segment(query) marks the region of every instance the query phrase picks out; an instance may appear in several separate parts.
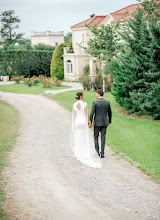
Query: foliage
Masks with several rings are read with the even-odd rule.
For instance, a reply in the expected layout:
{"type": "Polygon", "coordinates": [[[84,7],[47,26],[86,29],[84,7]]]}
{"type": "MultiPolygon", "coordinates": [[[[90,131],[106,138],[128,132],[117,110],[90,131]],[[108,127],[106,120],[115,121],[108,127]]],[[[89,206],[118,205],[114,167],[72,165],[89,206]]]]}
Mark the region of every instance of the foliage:
{"type": "Polygon", "coordinates": [[[51,79],[52,78],[46,77],[44,77],[41,81],[43,89],[44,88],[51,88],[51,87],[53,83],[51,79]]]}
{"type": "Polygon", "coordinates": [[[67,52],[70,53],[74,53],[74,51],[72,45],[72,40],[69,45],[69,48],[67,52]]]}
{"type": "Polygon", "coordinates": [[[23,78],[23,82],[26,86],[27,84],[28,86],[29,78],[23,78]]]}
{"type": "Polygon", "coordinates": [[[50,70],[50,74],[52,78],[56,77],[61,80],[62,79],[64,78],[64,71],[63,56],[63,48],[66,47],[66,44],[62,43],[58,45],[54,51],[53,54],[51,62],[50,70]]]}
{"type": "Polygon", "coordinates": [[[18,40],[19,45],[23,45],[30,44],[31,46],[31,39],[23,38],[22,38],[18,40]]]}
{"type": "Polygon", "coordinates": [[[72,40],[72,32],[68,32],[64,37],[64,41],[67,46],[69,46],[72,40]]]}
{"type": "Polygon", "coordinates": [[[147,17],[147,19],[149,19],[151,18],[155,21],[160,20],[160,1],[158,0],[139,0],[137,1],[142,2],[143,10],[147,17]]]}
{"type": "Polygon", "coordinates": [[[0,64],[1,62],[0,69],[1,75],[7,75],[12,76],[16,75],[21,76],[21,75],[26,76],[28,76],[28,65],[31,76],[36,75],[41,75],[41,74],[49,76],[50,74],[50,64],[52,56],[52,49],[51,51],[41,50],[31,50],[33,49],[27,50],[26,46],[22,45],[18,46],[24,49],[8,49],[8,47],[0,50],[0,64]]]}
{"type": "Polygon", "coordinates": [[[117,102],[129,110],[130,113],[135,112],[138,114],[145,114],[150,115],[155,119],[160,119],[160,60],[160,25],[158,22],[154,22],[152,19],[148,21],[144,15],[141,9],[138,9],[137,13],[133,14],[135,19],[128,21],[128,30],[121,34],[125,41],[128,47],[127,51],[117,56],[116,70],[114,73],[114,94],[116,98],[117,102]]]}
{"type": "Polygon", "coordinates": [[[12,81],[14,81],[19,84],[23,77],[21,76],[13,76],[12,79],[12,81]]]}
{"type": "Polygon", "coordinates": [[[84,89],[90,90],[91,83],[90,80],[90,76],[89,78],[90,72],[89,65],[86,65],[83,69],[83,73],[81,77],[79,79],[82,84],[84,89]]]}
{"type": "Polygon", "coordinates": [[[116,51],[118,38],[117,31],[118,27],[119,27],[118,23],[115,25],[101,25],[101,28],[97,27],[96,25],[92,26],[88,24],[86,24],[86,28],[87,27],[90,29],[94,36],[94,39],[90,39],[87,44],[88,44],[88,46],[84,48],[87,54],[92,55],[90,56],[95,57],[99,60],[106,60],[110,59],[114,55],[116,51]]]}
{"type": "Polygon", "coordinates": [[[96,76],[94,81],[92,81],[92,86],[94,90],[103,89],[103,78],[101,73],[100,70],[96,69],[98,70],[95,72],[97,72],[97,76],[96,76]]]}
{"type": "Polygon", "coordinates": [[[55,48],[54,46],[48,45],[41,43],[38,44],[33,46],[33,49],[38,50],[51,50],[53,52],[55,48]]]}
{"type": "Polygon", "coordinates": [[[53,79],[53,85],[58,86],[62,85],[61,84],[61,80],[60,80],[56,77],[54,78],[53,79]]]}
{"type": "Polygon", "coordinates": [[[1,26],[0,33],[4,41],[7,45],[11,45],[10,44],[18,42],[22,37],[23,35],[22,33],[18,33],[18,35],[15,31],[15,28],[16,30],[19,26],[20,20],[16,15],[15,17],[15,12],[12,10],[8,10],[10,11],[5,11],[1,13],[0,18],[1,16],[1,26]]]}
{"type": "MultiPolygon", "coordinates": [[[[34,75],[35,76],[31,77],[30,81],[31,79],[31,83],[34,87],[35,86],[39,83],[40,83],[40,81],[39,77],[38,77],[34,75]]],[[[29,82],[29,78],[27,81],[29,82]]],[[[27,84],[28,84],[28,83],[27,82],[27,84]]]]}

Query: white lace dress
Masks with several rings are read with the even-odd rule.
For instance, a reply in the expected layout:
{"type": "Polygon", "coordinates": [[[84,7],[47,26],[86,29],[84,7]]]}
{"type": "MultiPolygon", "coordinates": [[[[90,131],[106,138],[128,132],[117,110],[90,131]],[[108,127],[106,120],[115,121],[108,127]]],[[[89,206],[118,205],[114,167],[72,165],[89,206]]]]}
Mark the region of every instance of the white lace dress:
{"type": "Polygon", "coordinates": [[[93,136],[91,133],[91,132],[88,127],[88,114],[87,103],[83,102],[82,100],[78,100],[77,102],[73,104],[72,117],[72,122],[71,141],[71,146],[74,153],[74,156],[78,161],[79,159],[82,163],[91,167],[99,168],[102,167],[102,163],[95,149],[94,143],[93,136]]]}

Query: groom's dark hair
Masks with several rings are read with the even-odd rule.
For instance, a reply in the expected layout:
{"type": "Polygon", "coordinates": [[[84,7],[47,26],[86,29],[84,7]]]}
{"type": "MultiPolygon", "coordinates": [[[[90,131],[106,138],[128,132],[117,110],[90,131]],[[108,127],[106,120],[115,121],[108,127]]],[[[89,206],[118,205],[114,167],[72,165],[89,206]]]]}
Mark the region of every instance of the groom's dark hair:
{"type": "Polygon", "coordinates": [[[99,90],[96,90],[96,94],[97,93],[101,96],[103,97],[104,93],[101,89],[97,89],[99,90]]]}

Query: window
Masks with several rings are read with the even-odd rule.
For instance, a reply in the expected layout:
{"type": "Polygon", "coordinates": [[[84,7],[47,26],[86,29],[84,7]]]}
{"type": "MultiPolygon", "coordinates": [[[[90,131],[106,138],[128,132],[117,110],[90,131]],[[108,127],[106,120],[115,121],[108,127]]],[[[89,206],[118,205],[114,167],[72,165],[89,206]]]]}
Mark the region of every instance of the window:
{"type": "Polygon", "coordinates": [[[70,74],[72,74],[73,73],[72,68],[72,62],[70,60],[66,62],[67,69],[67,73],[70,74]]]}

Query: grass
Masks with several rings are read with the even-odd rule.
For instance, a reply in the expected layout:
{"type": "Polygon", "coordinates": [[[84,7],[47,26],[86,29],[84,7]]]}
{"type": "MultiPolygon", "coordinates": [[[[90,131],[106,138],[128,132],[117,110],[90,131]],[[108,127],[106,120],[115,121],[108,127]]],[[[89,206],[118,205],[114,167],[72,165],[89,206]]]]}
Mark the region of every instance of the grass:
{"type": "MultiPolygon", "coordinates": [[[[7,102],[0,100],[0,180],[2,180],[2,176],[1,174],[3,169],[6,164],[7,166],[8,152],[10,152],[15,142],[15,139],[17,135],[18,129],[18,113],[16,109],[12,106],[7,103],[7,102]]],[[[5,199],[5,196],[2,189],[2,186],[0,186],[0,207],[1,207],[5,199]]],[[[7,220],[8,218],[3,209],[1,208],[0,208],[0,219],[3,220],[7,220]]]]}
{"type": "MultiPolygon", "coordinates": [[[[133,115],[127,115],[124,109],[118,105],[111,93],[105,93],[104,98],[110,101],[112,109],[113,114],[112,123],[107,132],[106,143],[109,146],[113,149],[115,153],[120,155],[124,157],[134,164],[139,168],[145,173],[151,176],[154,181],[160,182],[160,125],[159,121],[154,121],[148,117],[144,118],[133,115]]],[[[71,111],[72,109],[72,104],[76,101],[74,97],[77,91],[69,91],[64,93],[54,95],[52,94],[45,94],[49,97],[59,101],[62,106],[71,111]]],[[[90,113],[92,103],[95,99],[95,92],[85,91],[84,90],[85,100],[88,104],[88,108],[90,113]]]]}
{"type": "Polygon", "coordinates": [[[41,84],[35,85],[37,86],[27,87],[29,86],[22,83],[19,84],[15,83],[16,84],[4,85],[0,85],[0,90],[7,92],[17,93],[26,94],[41,94],[45,93],[46,90],[56,90],[70,88],[70,86],[64,85],[57,86],[53,86],[50,88],[43,88],[41,84]]]}

